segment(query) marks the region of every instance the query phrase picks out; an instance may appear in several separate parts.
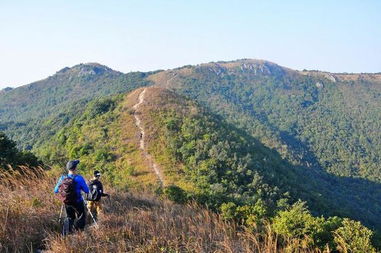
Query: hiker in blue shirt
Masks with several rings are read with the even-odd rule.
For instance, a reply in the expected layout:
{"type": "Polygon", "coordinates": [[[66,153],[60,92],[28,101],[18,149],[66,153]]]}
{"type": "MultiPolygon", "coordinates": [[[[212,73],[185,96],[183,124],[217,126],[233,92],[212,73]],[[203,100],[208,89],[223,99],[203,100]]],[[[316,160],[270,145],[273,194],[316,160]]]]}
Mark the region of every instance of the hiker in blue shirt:
{"type": "Polygon", "coordinates": [[[84,205],[84,201],[80,191],[86,192],[84,193],[89,194],[89,189],[83,177],[76,173],[79,160],[72,160],[67,163],[66,168],[68,170],[68,174],[60,177],[54,189],[54,191],[65,205],[66,213],[70,224],[69,229],[69,233],[73,224],[75,229],[83,230],[85,226],[86,220],[86,215],[84,205]]]}

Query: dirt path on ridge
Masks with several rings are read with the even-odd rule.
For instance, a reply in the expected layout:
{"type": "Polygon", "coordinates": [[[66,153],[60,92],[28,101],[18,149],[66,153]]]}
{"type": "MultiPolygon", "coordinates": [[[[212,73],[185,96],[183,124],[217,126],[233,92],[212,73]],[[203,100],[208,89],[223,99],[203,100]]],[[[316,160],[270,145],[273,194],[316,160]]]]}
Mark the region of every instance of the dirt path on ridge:
{"type": "Polygon", "coordinates": [[[153,157],[150,155],[146,149],[145,144],[145,132],[142,123],[141,119],[139,116],[138,109],[140,105],[144,102],[144,98],[146,90],[146,88],[144,88],[142,92],[139,94],[138,99],[138,103],[136,103],[133,107],[134,111],[135,123],[138,128],[139,128],[140,132],[140,138],[139,147],[142,151],[144,156],[147,160],[149,162],[149,166],[153,169],[159,180],[161,185],[163,185],[163,181],[162,174],[159,167],[154,161],[153,157]]]}

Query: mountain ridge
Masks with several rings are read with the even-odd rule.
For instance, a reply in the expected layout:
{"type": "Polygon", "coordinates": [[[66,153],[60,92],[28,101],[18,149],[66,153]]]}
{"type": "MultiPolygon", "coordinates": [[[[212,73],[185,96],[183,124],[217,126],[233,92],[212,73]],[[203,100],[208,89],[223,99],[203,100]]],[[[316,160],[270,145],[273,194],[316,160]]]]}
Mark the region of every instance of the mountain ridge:
{"type": "MultiPolygon", "coordinates": [[[[162,69],[147,71],[147,73],[151,72],[164,71],[171,71],[181,69],[188,67],[210,67],[215,66],[230,67],[239,67],[246,64],[246,68],[250,69],[250,67],[263,65],[264,66],[275,66],[289,71],[296,72],[302,74],[312,74],[331,75],[340,77],[344,80],[350,80],[357,79],[362,77],[371,78],[381,81],[381,72],[354,72],[350,73],[346,72],[332,72],[320,70],[306,70],[308,69],[301,70],[293,69],[288,67],[282,66],[274,62],[262,59],[246,58],[241,59],[232,60],[224,61],[213,61],[205,63],[201,63],[192,65],[185,65],[171,69],[162,70],[162,69]]],[[[121,74],[127,74],[131,72],[126,73],[121,71],[115,70],[111,68],[106,65],[96,62],[90,62],[86,63],[81,63],[74,65],[70,67],[64,67],[51,76],[45,78],[40,80],[35,81],[15,87],[7,87],[2,90],[10,88],[15,89],[30,85],[47,79],[52,77],[56,74],[62,74],[71,71],[78,70],[82,67],[97,68],[109,71],[117,72],[121,74]]],[[[144,71],[137,71],[140,72],[144,71]]]]}

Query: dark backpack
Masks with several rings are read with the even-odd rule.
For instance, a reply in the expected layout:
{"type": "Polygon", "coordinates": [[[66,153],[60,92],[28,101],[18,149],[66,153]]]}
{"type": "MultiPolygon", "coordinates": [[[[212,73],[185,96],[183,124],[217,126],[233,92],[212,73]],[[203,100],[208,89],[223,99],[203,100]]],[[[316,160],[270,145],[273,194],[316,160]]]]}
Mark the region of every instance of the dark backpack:
{"type": "Polygon", "coordinates": [[[86,198],[90,201],[98,201],[100,200],[102,196],[102,192],[101,191],[102,187],[99,181],[91,181],[91,183],[89,185],[89,191],[88,198],[86,198]]]}
{"type": "Polygon", "coordinates": [[[59,187],[58,192],[58,198],[65,204],[72,204],[76,203],[77,199],[76,187],[75,186],[76,184],[74,179],[75,179],[75,175],[73,178],[66,176],[62,181],[59,187]]]}

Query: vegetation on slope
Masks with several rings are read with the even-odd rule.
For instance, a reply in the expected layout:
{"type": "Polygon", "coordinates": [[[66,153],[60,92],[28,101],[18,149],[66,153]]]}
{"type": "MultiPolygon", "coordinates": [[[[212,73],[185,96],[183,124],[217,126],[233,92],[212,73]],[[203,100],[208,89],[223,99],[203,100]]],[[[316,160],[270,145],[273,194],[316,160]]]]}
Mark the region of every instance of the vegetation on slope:
{"type": "Polygon", "coordinates": [[[321,171],[309,170],[294,165],[281,158],[277,153],[265,147],[249,135],[232,125],[227,124],[223,119],[204,110],[193,102],[166,90],[155,88],[147,88],[146,98],[148,103],[142,104],[143,122],[147,126],[149,138],[149,149],[163,169],[167,184],[174,183],[184,189],[194,193],[192,197],[205,204],[216,209],[220,208],[222,204],[231,202],[237,205],[256,205],[263,211],[262,216],[272,216],[278,211],[299,199],[306,200],[313,214],[318,215],[350,217],[362,221],[375,228],[381,227],[377,214],[381,211],[378,204],[381,193],[381,187],[377,184],[361,180],[353,180],[349,178],[341,178],[333,176],[321,171]]]}
{"type": "Polygon", "coordinates": [[[376,74],[350,75],[334,74],[315,72],[299,72],[284,68],[269,62],[250,60],[189,66],[153,75],[148,78],[159,84],[172,89],[197,101],[257,138],[271,148],[275,148],[286,158],[291,162],[310,168],[325,170],[336,175],[366,178],[381,183],[381,172],[379,168],[381,153],[381,139],[379,135],[381,111],[381,76],[376,74]]]}
{"type": "MultiPolygon", "coordinates": [[[[299,198],[307,202],[314,214],[347,216],[364,222],[373,227],[379,227],[377,198],[380,194],[380,187],[360,180],[340,179],[320,171],[311,170],[307,171],[284,160],[275,152],[268,149],[244,132],[224,122],[221,118],[208,113],[192,102],[173,93],[161,89],[147,88],[145,101],[141,106],[140,115],[146,130],[148,149],[163,170],[165,186],[174,183],[183,189],[194,194],[200,202],[206,203],[217,210],[221,204],[231,201],[239,205],[261,203],[265,204],[267,214],[274,214],[278,207],[288,201],[293,203],[299,198]]],[[[137,90],[127,96],[95,100],[86,108],[82,114],[69,124],[39,150],[39,154],[48,162],[52,162],[63,167],[67,159],[81,158],[81,169],[90,176],[92,169],[99,169],[104,172],[109,182],[121,187],[150,187],[156,184],[156,177],[138,148],[139,136],[131,110],[141,90],[137,90]]]]}

